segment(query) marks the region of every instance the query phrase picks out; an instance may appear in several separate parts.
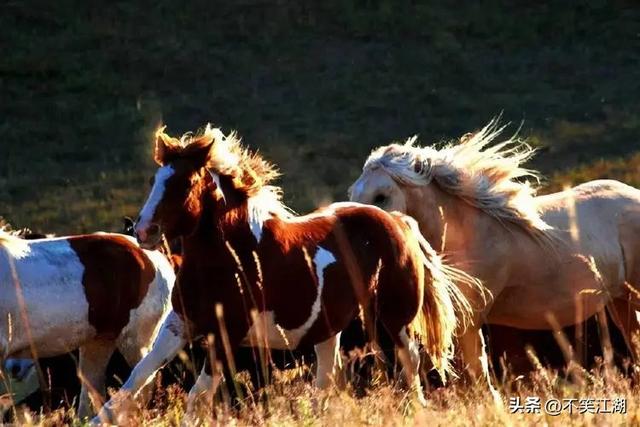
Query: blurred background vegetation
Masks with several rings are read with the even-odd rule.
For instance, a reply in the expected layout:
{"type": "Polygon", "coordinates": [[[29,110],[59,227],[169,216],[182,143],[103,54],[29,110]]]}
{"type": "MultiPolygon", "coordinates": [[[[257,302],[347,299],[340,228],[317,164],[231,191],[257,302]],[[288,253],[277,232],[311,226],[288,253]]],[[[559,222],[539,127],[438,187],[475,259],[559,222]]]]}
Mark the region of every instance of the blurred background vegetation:
{"type": "Polygon", "coordinates": [[[16,226],[61,233],[119,229],[121,214],[136,214],[146,196],[148,177],[154,169],[150,156],[152,130],[163,121],[171,134],[193,130],[210,121],[226,130],[237,129],[247,142],[281,167],[286,201],[301,213],[328,201],[345,199],[347,186],[357,177],[365,157],[373,147],[419,133],[422,145],[450,139],[479,128],[500,111],[512,125],[541,150],[531,165],[549,176],[548,191],[590,179],[610,176],[640,187],[640,5],[635,1],[539,1],[509,0],[430,2],[403,0],[325,0],[156,1],[95,3],[63,1],[3,1],[0,11],[0,214],[16,226]]]}

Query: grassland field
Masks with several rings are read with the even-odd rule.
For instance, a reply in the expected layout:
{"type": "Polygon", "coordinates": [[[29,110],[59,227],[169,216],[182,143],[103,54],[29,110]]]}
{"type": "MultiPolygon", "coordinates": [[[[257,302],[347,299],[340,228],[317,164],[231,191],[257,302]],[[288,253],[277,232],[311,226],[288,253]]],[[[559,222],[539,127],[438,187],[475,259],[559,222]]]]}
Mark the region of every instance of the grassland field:
{"type": "Polygon", "coordinates": [[[498,113],[541,151],[531,165],[548,176],[548,192],[567,183],[603,177],[618,178],[639,186],[640,82],[640,10],[633,1],[544,2],[506,1],[461,2],[373,1],[288,1],[244,0],[235,2],[199,1],[179,3],[161,0],[151,4],[117,1],[101,6],[80,2],[21,1],[4,3],[0,15],[0,132],[0,215],[13,224],[60,234],[119,229],[121,214],[135,214],[143,201],[153,166],[150,155],[152,131],[163,122],[173,134],[197,129],[209,121],[226,131],[237,129],[246,142],[280,166],[286,202],[301,213],[328,201],[344,199],[368,152],[376,146],[417,134],[424,145],[451,139],[479,128],[498,113]]]}
{"type": "MultiPolygon", "coordinates": [[[[182,133],[212,122],[226,132],[236,128],[246,143],[280,166],[286,202],[301,214],[327,202],[346,199],[346,189],[358,175],[364,159],[373,147],[418,134],[421,144],[441,143],[479,128],[498,114],[540,151],[530,166],[546,175],[541,193],[597,178],[615,178],[640,188],[640,5],[633,0],[545,1],[504,0],[433,2],[409,0],[308,0],[168,1],[113,1],[109,3],[29,0],[0,3],[0,216],[15,226],[60,234],[119,229],[121,215],[135,215],[145,198],[152,170],[151,139],[155,127],[164,122],[171,133],[182,133]]],[[[368,397],[357,400],[348,392],[318,393],[293,373],[272,386],[269,413],[255,404],[236,415],[219,405],[216,423],[239,425],[640,425],[640,397],[637,374],[623,375],[605,362],[571,380],[563,373],[540,367],[527,377],[511,377],[500,387],[504,397],[579,398],[627,397],[627,414],[513,414],[495,407],[485,388],[453,386],[429,392],[429,408],[417,410],[409,406],[402,391],[379,383],[368,397]]],[[[139,424],[176,425],[184,410],[182,391],[169,390],[162,403],[137,413],[139,424]]],[[[42,418],[30,413],[21,422],[40,425],[81,424],[70,413],[57,412],[42,418]]],[[[201,412],[206,423],[214,423],[207,412],[201,412]]]]}

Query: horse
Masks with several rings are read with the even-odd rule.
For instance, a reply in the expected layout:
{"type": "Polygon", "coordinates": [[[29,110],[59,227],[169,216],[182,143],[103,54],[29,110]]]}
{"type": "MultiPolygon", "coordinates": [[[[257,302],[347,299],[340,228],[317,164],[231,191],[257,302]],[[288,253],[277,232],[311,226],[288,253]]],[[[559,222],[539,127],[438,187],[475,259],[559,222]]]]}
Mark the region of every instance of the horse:
{"type": "MultiPolygon", "coordinates": [[[[237,372],[245,371],[249,373],[253,393],[258,392],[265,386],[270,383],[273,368],[284,370],[294,368],[304,362],[310,364],[315,363],[315,354],[312,346],[306,346],[295,350],[284,350],[270,349],[268,356],[270,363],[264,364],[256,355],[255,349],[248,347],[239,348],[235,355],[235,367],[237,372]]],[[[363,395],[370,375],[370,371],[375,363],[374,354],[367,353],[352,360],[348,370],[353,374],[351,379],[358,394],[363,395]]],[[[340,348],[347,353],[364,348],[366,344],[366,339],[360,319],[356,317],[347,327],[340,336],[340,348]]],[[[181,372],[180,381],[184,387],[190,387],[196,378],[191,374],[196,372],[186,368],[180,359],[176,358],[168,365],[164,369],[170,368],[173,372],[181,372]]],[[[169,242],[165,242],[162,246],[172,262],[177,272],[181,263],[182,246],[181,239],[175,239],[169,242]]],[[[389,341],[385,336],[380,339],[385,343],[381,347],[387,375],[392,377],[395,364],[395,359],[389,341]]],[[[192,366],[202,366],[206,355],[206,350],[200,346],[190,348],[191,362],[192,366]]],[[[127,235],[134,236],[135,221],[130,216],[124,216],[122,232],[127,235]]],[[[163,388],[176,381],[178,377],[164,375],[162,378],[163,388]]],[[[226,390],[231,401],[238,399],[235,387],[229,385],[226,390]]],[[[227,369],[224,376],[226,383],[230,385],[234,383],[233,375],[227,369]]]]}
{"type": "MultiPolygon", "coordinates": [[[[52,357],[40,357],[37,362],[31,359],[6,359],[4,371],[11,384],[7,392],[11,390],[13,404],[24,404],[34,411],[38,411],[43,407],[53,409],[72,406],[73,397],[80,395],[82,384],[76,376],[78,351],[76,350],[70,353],[52,357]],[[38,368],[46,378],[46,387],[40,388],[37,372],[38,368]]],[[[199,346],[187,347],[183,349],[190,358],[190,363],[185,364],[181,358],[175,358],[163,368],[160,382],[163,389],[178,382],[187,389],[195,382],[194,367],[203,365],[207,350],[199,346]]],[[[251,348],[241,348],[236,354],[236,370],[249,372],[253,390],[258,391],[270,381],[271,364],[262,367],[251,348]]],[[[274,366],[282,371],[304,362],[309,363],[316,361],[312,346],[294,351],[271,350],[270,358],[274,366]]],[[[117,349],[106,367],[106,388],[120,386],[119,378],[127,378],[131,372],[131,368],[117,349]]],[[[341,335],[340,344],[343,351],[348,352],[365,345],[361,322],[356,318],[341,335]]],[[[356,391],[363,394],[368,370],[374,361],[367,355],[364,360],[356,359],[353,367],[356,391]]],[[[180,263],[181,245],[179,240],[175,240],[161,247],[162,252],[167,256],[177,273],[180,263]]],[[[55,235],[35,232],[25,228],[9,232],[15,236],[29,240],[47,238],[55,235]]],[[[122,234],[133,236],[135,223],[131,217],[123,217],[122,234]]],[[[226,387],[232,402],[237,399],[235,387],[226,387]]],[[[388,353],[386,344],[383,349],[387,358],[392,359],[393,355],[388,353]]],[[[226,373],[227,384],[233,384],[230,376],[226,373]]]]}
{"type": "MultiPolygon", "coordinates": [[[[448,371],[454,335],[460,319],[467,315],[468,305],[453,280],[463,274],[443,264],[419,232],[417,223],[405,215],[388,213],[376,207],[350,203],[335,203],[304,216],[295,216],[281,201],[281,189],[271,184],[278,174],[274,166],[242,146],[235,133],[227,135],[207,124],[203,132],[172,139],[161,127],[156,134],[154,157],[159,166],[149,195],[136,223],[135,230],[140,246],[151,249],[160,244],[163,234],[170,240],[182,235],[183,243],[183,261],[172,296],[173,312],[169,323],[150,352],[136,367],[123,389],[131,393],[184,343],[184,330],[189,330],[193,336],[209,336],[214,360],[204,366],[188,398],[187,413],[191,413],[196,397],[216,389],[221,376],[216,363],[233,366],[233,353],[242,346],[288,349],[313,344],[317,356],[316,387],[326,389],[332,385],[340,363],[339,340],[341,332],[360,311],[374,341],[373,325],[379,320],[393,341],[414,401],[425,404],[418,374],[419,356],[416,338],[421,339],[436,368],[442,372],[448,371]]],[[[109,401],[99,415],[110,418],[113,403],[109,401]]]]}
{"type": "Polygon", "coordinates": [[[472,324],[460,338],[460,349],[470,377],[489,381],[483,337],[479,332],[482,322],[525,329],[556,329],[580,322],[606,309],[623,333],[628,347],[633,352],[631,334],[640,327],[634,313],[638,307],[637,288],[640,284],[640,190],[613,180],[596,180],[553,194],[536,196],[540,174],[522,166],[536,151],[515,135],[496,144],[505,127],[494,118],[481,130],[439,148],[416,146],[416,137],[409,138],[404,144],[394,143],[374,149],[365,162],[362,172],[350,188],[350,200],[373,204],[385,209],[401,211],[417,219],[424,236],[449,262],[481,280],[493,297],[485,303],[467,295],[475,309],[472,324]]]}
{"type": "MultiPolygon", "coordinates": [[[[129,365],[134,366],[150,347],[159,325],[168,312],[170,294],[175,280],[175,275],[169,262],[160,252],[141,249],[134,239],[123,235],[105,233],[26,240],[0,230],[0,313],[4,313],[0,325],[0,360],[58,356],[79,348],[79,362],[78,371],[82,384],[79,400],[78,416],[83,417],[91,414],[91,389],[104,394],[105,370],[113,351],[118,348],[129,365]]],[[[18,366],[24,366],[25,361],[17,361],[18,366]]]]}

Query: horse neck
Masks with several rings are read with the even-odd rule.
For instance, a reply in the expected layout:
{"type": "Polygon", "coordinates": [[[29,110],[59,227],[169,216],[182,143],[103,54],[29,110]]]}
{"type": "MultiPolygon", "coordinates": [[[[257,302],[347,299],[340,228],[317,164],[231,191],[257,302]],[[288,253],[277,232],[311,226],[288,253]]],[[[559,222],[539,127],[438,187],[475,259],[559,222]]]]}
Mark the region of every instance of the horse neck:
{"type": "Polygon", "coordinates": [[[209,192],[205,192],[203,196],[203,207],[195,230],[191,235],[183,237],[183,255],[185,263],[204,251],[215,254],[215,260],[208,259],[206,263],[218,262],[223,263],[236,261],[230,258],[229,245],[241,259],[251,256],[256,246],[248,224],[248,214],[246,208],[246,202],[241,200],[234,200],[228,197],[223,208],[220,201],[209,192]]]}
{"type": "Polygon", "coordinates": [[[454,258],[459,258],[470,261],[479,257],[472,252],[478,248],[485,248],[487,242],[500,242],[500,245],[493,245],[491,250],[496,250],[495,257],[502,257],[508,253],[512,244],[512,232],[503,224],[483,211],[468,204],[461,199],[442,190],[433,183],[419,188],[407,201],[408,213],[419,221],[421,230],[425,237],[436,250],[454,258]]]}

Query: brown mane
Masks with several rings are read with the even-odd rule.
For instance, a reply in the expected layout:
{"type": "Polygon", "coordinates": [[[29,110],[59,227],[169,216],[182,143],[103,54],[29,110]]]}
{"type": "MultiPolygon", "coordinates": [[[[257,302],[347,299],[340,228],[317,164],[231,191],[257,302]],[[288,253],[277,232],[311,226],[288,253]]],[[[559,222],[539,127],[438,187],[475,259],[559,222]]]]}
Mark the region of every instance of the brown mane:
{"type": "Polygon", "coordinates": [[[249,197],[259,194],[263,188],[268,187],[280,192],[280,188],[269,186],[280,175],[276,167],[254,152],[243,146],[240,139],[235,131],[225,136],[219,128],[214,128],[208,123],[203,130],[195,134],[188,132],[178,139],[166,134],[164,125],[156,131],[156,141],[155,160],[160,164],[164,164],[180,158],[191,158],[202,154],[206,156],[203,163],[208,170],[217,174],[231,177],[235,189],[242,191],[249,197]]]}

